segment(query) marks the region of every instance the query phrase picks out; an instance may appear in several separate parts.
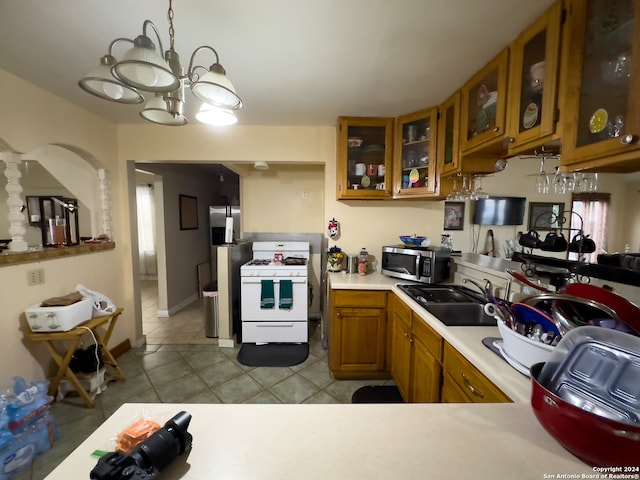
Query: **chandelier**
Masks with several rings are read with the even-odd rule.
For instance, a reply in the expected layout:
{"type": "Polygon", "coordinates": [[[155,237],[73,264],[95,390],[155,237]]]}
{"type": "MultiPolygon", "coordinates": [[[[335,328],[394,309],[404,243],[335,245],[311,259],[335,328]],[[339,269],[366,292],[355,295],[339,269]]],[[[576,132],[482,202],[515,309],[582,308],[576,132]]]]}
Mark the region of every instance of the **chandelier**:
{"type": "Polygon", "coordinates": [[[188,121],[183,112],[185,103],[185,86],[189,86],[194,96],[203,103],[195,118],[200,122],[215,125],[231,125],[238,122],[234,112],[242,107],[242,103],[219,60],[216,50],[208,45],[197,47],[192,53],[186,75],[180,61],[179,56],[174,47],[174,33],[172,0],[169,0],[168,12],[170,47],[162,56],[163,47],[156,27],[149,19],[143,22],[143,33],[133,40],[125,38],[117,38],[110,43],[107,54],[100,58],[100,64],[77,83],[85,91],[106,100],[124,104],[139,104],[145,101],[141,91],[148,92],[149,96],[140,115],[146,120],[157,124],[175,126],[185,125],[188,121]],[[202,51],[211,51],[215,56],[215,62],[208,68],[195,64],[195,56],[202,51]],[[113,54],[114,45],[123,42],[132,43],[133,47],[126,51],[119,61],[113,54]],[[159,51],[147,33],[148,27],[154,31],[159,47],[159,51]]]}

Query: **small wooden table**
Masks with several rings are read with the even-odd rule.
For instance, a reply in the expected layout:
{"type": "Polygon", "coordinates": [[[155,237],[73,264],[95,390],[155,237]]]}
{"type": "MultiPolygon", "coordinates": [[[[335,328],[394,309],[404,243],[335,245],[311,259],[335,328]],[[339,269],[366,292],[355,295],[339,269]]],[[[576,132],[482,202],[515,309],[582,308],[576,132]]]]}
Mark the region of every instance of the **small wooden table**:
{"type": "Polygon", "coordinates": [[[104,364],[113,368],[113,374],[109,378],[105,377],[105,382],[114,377],[125,381],[125,376],[107,346],[117,320],[123,309],[118,307],[115,312],[108,315],[95,317],[83,323],[68,331],[58,332],[26,333],[24,337],[33,342],[42,341],[59,368],[55,376],[51,379],[48,394],[55,397],[60,383],[66,377],[72,384],[89,408],[94,408],[95,404],[87,391],[83,388],[74,372],[69,367],[72,357],[80,342],[82,335],[86,333],[88,328],[94,334],[98,345],[102,347],[102,355],[104,364]],[[65,355],[60,355],[52,342],[56,341],[66,341],[70,342],[65,355]],[[102,337],[98,328],[106,325],[106,331],[102,337]]]}

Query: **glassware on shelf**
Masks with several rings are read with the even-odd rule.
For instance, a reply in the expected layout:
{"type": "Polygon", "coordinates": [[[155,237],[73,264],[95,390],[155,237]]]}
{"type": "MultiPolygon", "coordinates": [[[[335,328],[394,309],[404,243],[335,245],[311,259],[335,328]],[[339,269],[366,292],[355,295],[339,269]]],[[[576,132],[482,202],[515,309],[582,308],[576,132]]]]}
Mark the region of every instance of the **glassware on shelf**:
{"type": "Polygon", "coordinates": [[[544,169],[545,156],[543,154],[540,158],[540,169],[536,178],[535,184],[537,193],[541,194],[545,194],[549,193],[549,178],[544,169]]]}
{"type": "Polygon", "coordinates": [[[566,194],[566,182],[565,177],[560,171],[559,166],[555,166],[555,173],[553,179],[553,192],[556,194],[566,194]]]}
{"type": "Polygon", "coordinates": [[[457,178],[458,180],[458,175],[454,175],[452,179],[453,181],[453,188],[451,192],[447,195],[446,199],[452,201],[459,200],[460,195],[460,191],[458,189],[458,185],[457,178]]]}
{"type": "Polygon", "coordinates": [[[485,199],[489,197],[489,194],[483,189],[482,184],[482,176],[478,175],[472,177],[475,184],[475,189],[473,191],[471,199],[477,200],[480,199],[485,199]]]}

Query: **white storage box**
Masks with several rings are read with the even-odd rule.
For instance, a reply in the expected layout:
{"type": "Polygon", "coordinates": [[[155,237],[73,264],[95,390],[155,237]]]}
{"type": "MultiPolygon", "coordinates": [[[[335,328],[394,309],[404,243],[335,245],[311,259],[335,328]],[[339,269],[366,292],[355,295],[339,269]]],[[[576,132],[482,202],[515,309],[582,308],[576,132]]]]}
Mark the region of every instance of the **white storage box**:
{"type": "Polygon", "coordinates": [[[90,299],[83,299],[71,305],[55,307],[40,307],[39,304],[30,307],[25,310],[25,315],[30,327],[33,332],[47,332],[66,331],[70,330],[81,323],[92,319],[93,303],[90,299]]]}

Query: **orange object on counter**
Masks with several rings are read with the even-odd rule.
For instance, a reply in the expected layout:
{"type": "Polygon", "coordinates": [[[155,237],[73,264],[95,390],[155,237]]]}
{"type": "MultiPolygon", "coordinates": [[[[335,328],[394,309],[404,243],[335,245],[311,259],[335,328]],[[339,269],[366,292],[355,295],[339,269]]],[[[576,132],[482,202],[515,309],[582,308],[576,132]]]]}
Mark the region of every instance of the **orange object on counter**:
{"type": "Polygon", "coordinates": [[[124,452],[129,453],[140,443],[161,428],[161,425],[151,420],[145,419],[139,419],[117,435],[117,440],[116,449],[124,452]]]}

